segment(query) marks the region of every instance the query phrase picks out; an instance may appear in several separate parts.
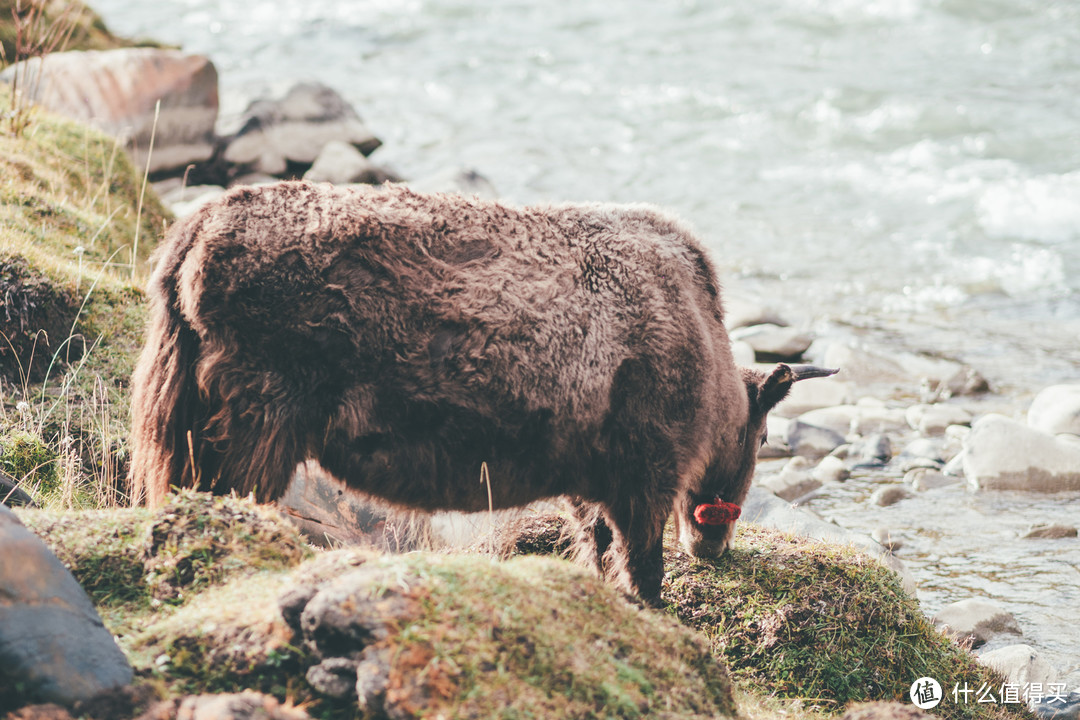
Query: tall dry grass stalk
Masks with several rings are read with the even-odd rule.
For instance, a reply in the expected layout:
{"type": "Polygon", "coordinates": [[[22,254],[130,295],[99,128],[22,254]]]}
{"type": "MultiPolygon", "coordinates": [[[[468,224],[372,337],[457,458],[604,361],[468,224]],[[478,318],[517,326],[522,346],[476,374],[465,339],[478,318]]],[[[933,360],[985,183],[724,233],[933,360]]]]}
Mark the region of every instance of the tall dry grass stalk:
{"type": "Polygon", "coordinates": [[[16,0],[11,10],[13,27],[15,32],[12,57],[8,57],[6,52],[0,45],[0,63],[4,66],[12,65],[16,67],[12,80],[9,108],[4,112],[2,127],[9,134],[20,135],[30,126],[33,100],[39,89],[45,69],[45,59],[52,53],[65,49],[77,27],[79,17],[74,4],[66,4],[57,17],[48,17],[45,12],[49,0],[16,0]],[[36,58],[38,63],[29,62],[36,58]]]}
{"type": "Polygon", "coordinates": [[[138,265],[137,258],[141,227],[141,220],[149,174],[149,170],[154,147],[157,127],[160,115],[161,102],[159,98],[155,104],[155,111],[144,172],[136,215],[133,245],[131,255],[132,261],[131,279],[135,278],[138,265]]]}

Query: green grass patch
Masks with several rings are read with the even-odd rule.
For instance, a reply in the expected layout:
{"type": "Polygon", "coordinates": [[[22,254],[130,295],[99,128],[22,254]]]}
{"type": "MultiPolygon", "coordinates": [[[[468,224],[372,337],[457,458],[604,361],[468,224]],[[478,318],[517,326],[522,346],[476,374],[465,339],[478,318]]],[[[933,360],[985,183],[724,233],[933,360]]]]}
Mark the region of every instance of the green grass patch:
{"type": "MultiPolygon", "coordinates": [[[[142,678],[175,694],[259,690],[303,705],[313,717],[332,719],[371,717],[583,718],[710,717],[738,715],[753,720],[825,720],[862,701],[899,701],[905,708],[911,682],[925,674],[939,680],[947,697],[933,712],[951,720],[1031,718],[1020,705],[955,704],[949,694],[954,683],[999,686],[1003,681],[935,630],[889,569],[852,549],[806,541],[749,525],[741,525],[733,551],[716,561],[695,561],[669,549],[664,594],[669,613],[640,609],[598,578],[561,559],[532,554],[501,561],[482,553],[385,555],[360,550],[312,551],[274,509],[187,491],[153,514],[144,509],[75,512],[17,511],[30,528],[41,534],[89,592],[142,678]],[[345,695],[331,696],[309,676],[318,671],[342,673],[345,695]],[[358,671],[377,688],[361,702],[353,691],[358,671]]],[[[525,550],[559,549],[560,528],[555,518],[541,518],[524,529],[525,550]]]]}
{"type": "Polygon", "coordinates": [[[153,513],[143,508],[74,511],[16,510],[24,524],[41,537],[63,562],[94,601],[112,633],[125,637],[146,623],[161,608],[182,606],[190,597],[234,577],[281,570],[296,565],[313,553],[293,526],[272,509],[229,497],[216,497],[189,491],[175,494],[166,505],[153,513]]]}
{"type": "MultiPolygon", "coordinates": [[[[115,141],[84,126],[37,110],[28,128],[20,134],[0,133],[0,294],[5,300],[0,316],[0,435],[23,430],[44,439],[60,459],[62,479],[73,486],[60,495],[72,506],[107,506],[123,501],[130,378],[141,345],[147,317],[142,288],[149,269],[148,258],[171,218],[152,191],[147,192],[140,212],[141,178],[115,141]]],[[[0,108],[8,102],[8,88],[0,85],[0,108]]]]}
{"type": "Polygon", "coordinates": [[[999,686],[1004,681],[936,630],[923,613],[917,601],[903,590],[896,575],[876,561],[851,548],[812,542],[742,523],[733,550],[716,561],[696,561],[676,552],[668,552],[664,597],[670,609],[684,624],[699,629],[709,641],[716,656],[728,664],[735,679],[753,691],[817,704],[827,711],[838,711],[854,701],[906,700],[911,683],[927,675],[939,680],[948,697],[932,712],[952,720],[983,718],[1032,717],[1020,706],[954,703],[949,693],[954,683],[999,686]]]}
{"type": "MultiPolygon", "coordinates": [[[[25,17],[32,5],[44,5],[39,25],[46,28],[52,26],[59,20],[64,23],[74,25],[65,48],[71,50],[81,49],[96,50],[112,49],[130,45],[130,42],[111,33],[99,15],[88,6],[78,0],[19,0],[25,17]]],[[[0,46],[3,50],[3,56],[10,60],[15,57],[16,28],[12,13],[16,6],[16,0],[0,0],[0,46]]]]}

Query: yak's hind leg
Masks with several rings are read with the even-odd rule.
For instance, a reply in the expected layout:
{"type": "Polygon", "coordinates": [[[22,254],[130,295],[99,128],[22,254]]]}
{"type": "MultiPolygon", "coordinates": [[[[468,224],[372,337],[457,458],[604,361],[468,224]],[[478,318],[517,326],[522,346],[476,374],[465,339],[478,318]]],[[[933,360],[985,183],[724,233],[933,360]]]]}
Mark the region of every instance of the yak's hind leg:
{"type": "Polygon", "coordinates": [[[602,575],[607,575],[603,559],[612,542],[612,533],[606,521],[603,507],[596,503],[577,498],[568,500],[568,508],[572,519],[571,554],[575,561],[594,569],[602,575]]]}

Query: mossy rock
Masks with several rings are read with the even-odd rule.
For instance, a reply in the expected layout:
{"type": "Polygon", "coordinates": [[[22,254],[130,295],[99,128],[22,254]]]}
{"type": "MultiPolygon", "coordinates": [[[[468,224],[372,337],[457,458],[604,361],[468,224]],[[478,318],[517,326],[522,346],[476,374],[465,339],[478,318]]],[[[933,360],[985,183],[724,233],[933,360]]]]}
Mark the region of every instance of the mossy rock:
{"type": "Polygon", "coordinates": [[[368,717],[545,718],[731,717],[736,714],[730,681],[698,637],[668,617],[634,605],[600,579],[558,559],[528,556],[503,562],[485,556],[414,553],[403,556],[378,556],[369,552],[335,551],[301,566],[289,577],[247,578],[210,590],[164,621],[149,626],[134,643],[137,658],[156,658],[156,671],[179,692],[224,692],[246,687],[309,702],[312,716],[330,718],[368,717]],[[326,692],[328,685],[316,678],[337,672],[343,676],[336,698],[316,691],[304,677],[326,692]],[[365,678],[361,697],[357,696],[358,677],[365,678]],[[282,605],[293,624],[283,619],[282,605]]]}
{"type": "MultiPolygon", "coordinates": [[[[717,560],[697,561],[671,549],[667,553],[663,596],[670,609],[685,625],[699,629],[708,639],[715,655],[729,665],[735,679],[757,691],[782,697],[809,699],[827,711],[838,711],[853,702],[907,700],[911,683],[924,676],[934,677],[947,689],[965,682],[999,687],[1004,680],[977,662],[974,656],[938,632],[922,611],[916,599],[904,592],[896,575],[879,562],[850,547],[819,543],[741,522],[733,549],[717,560]]],[[[981,718],[1034,717],[1021,706],[954,703],[946,691],[947,698],[931,713],[954,720],[981,718]]]]}

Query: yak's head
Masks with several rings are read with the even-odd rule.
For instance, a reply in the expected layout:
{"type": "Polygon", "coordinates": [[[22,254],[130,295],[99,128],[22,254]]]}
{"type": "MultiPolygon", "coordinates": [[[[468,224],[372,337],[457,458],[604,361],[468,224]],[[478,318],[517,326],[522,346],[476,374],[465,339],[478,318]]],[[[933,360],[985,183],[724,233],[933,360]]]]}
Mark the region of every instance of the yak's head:
{"type": "Polygon", "coordinates": [[[696,557],[717,557],[731,545],[736,521],[752,480],[759,450],[766,440],[766,419],[769,412],[788,395],[794,383],[802,380],[830,376],[839,371],[810,366],[779,364],[769,373],[743,367],[742,372],[748,399],[746,420],[718,451],[697,488],[686,493],[679,499],[676,516],[680,541],[686,551],[696,557]]]}

